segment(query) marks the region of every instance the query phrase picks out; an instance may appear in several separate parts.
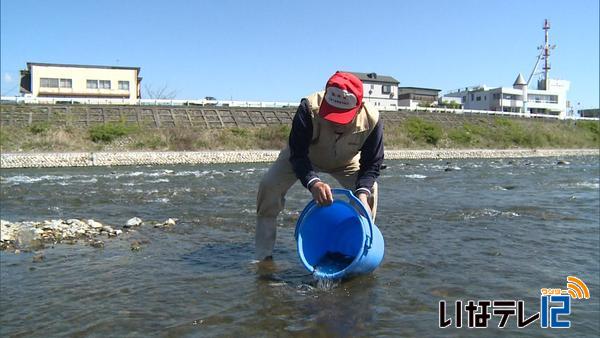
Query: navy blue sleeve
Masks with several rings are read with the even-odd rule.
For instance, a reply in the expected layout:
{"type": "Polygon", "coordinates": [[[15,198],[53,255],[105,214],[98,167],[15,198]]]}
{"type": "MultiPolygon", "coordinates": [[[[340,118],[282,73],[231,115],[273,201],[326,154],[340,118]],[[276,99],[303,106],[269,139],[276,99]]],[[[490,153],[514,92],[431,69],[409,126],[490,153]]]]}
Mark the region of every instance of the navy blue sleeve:
{"type": "Polygon", "coordinates": [[[375,181],[380,176],[380,168],[383,162],[384,158],[383,129],[383,123],[380,119],[371,133],[361,148],[360,165],[356,185],[357,190],[367,188],[371,193],[375,181]]]}
{"type": "Polygon", "coordinates": [[[310,143],[312,139],[313,127],[310,115],[310,109],[307,100],[303,99],[301,102],[293,119],[291,131],[289,136],[290,160],[294,172],[304,187],[309,188],[309,183],[312,184],[319,180],[308,156],[310,143]]]}

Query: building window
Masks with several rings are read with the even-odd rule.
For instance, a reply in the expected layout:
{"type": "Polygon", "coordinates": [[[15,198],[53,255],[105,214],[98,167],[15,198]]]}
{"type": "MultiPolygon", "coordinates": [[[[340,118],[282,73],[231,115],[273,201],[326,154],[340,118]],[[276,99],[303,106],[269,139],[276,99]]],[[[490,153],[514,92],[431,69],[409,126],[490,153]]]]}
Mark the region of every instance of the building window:
{"type": "Polygon", "coordinates": [[[60,79],[59,83],[59,87],[62,88],[72,88],[72,79],[60,79]]]}
{"type": "Polygon", "coordinates": [[[121,90],[129,90],[129,81],[118,81],[118,89],[121,90]]]}
{"type": "Polygon", "coordinates": [[[471,101],[474,101],[474,94],[471,94],[471,101]]]}
{"type": "Polygon", "coordinates": [[[391,86],[389,85],[382,85],[381,91],[382,89],[382,94],[390,94],[391,92],[391,86]]]}
{"type": "Polygon", "coordinates": [[[109,80],[99,80],[99,88],[102,89],[111,89],[111,81],[109,80]]]}
{"type": "Polygon", "coordinates": [[[477,96],[476,99],[476,101],[481,101],[481,96],[477,96]]]}
{"type": "Polygon", "coordinates": [[[98,89],[98,80],[87,80],[87,88],[90,89],[98,89]]]}
{"type": "Polygon", "coordinates": [[[59,79],[57,78],[40,78],[40,87],[51,88],[58,88],[59,86],[59,79]]]}

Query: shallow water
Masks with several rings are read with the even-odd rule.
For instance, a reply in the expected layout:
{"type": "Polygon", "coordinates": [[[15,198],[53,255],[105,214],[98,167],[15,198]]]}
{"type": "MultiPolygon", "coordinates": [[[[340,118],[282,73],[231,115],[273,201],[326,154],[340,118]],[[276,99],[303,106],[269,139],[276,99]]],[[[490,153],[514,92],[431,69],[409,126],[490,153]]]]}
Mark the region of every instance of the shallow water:
{"type": "Polygon", "coordinates": [[[268,164],[0,170],[0,218],[11,221],[78,218],[95,220],[118,227],[135,215],[147,221],[161,222],[171,217],[180,219],[172,229],[156,229],[148,225],[114,239],[106,239],[103,250],[81,244],[46,247],[43,262],[33,263],[33,253],[0,252],[0,336],[102,336],[133,337],[160,336],[424,336],[512,336],[535,337],[574,336],[599,336],[600,298],[599,162],[597,157],[572,157],[569,165],[556,165],[557,158],[505,160],[389,161],[380,180],[380,200],[377,223],[386,240],[385,257],[380,267],[371,275],[356,278],[321,290],[297,258],[293,236],[295,221],[310,196],[298,183],[291,189],[280,222],[274,262],[258,265],[252,263],[255,199],[257,184],[268,164]],[[590,300],[573,300],[570,330],[542,329],[538,321],[524,329],[517,329],[515,317],[509,319],[508,329],[496,329],[500,318],[492,316],[489,329],[438,328],[438,301],[524,299],[527,315],[539,310],[539,288],[565,288],[567,275],[580,277],[591,290],[590,300]],[[134,239],[142,243],[142,251],[131,251],[130,244],[134,239]]]}

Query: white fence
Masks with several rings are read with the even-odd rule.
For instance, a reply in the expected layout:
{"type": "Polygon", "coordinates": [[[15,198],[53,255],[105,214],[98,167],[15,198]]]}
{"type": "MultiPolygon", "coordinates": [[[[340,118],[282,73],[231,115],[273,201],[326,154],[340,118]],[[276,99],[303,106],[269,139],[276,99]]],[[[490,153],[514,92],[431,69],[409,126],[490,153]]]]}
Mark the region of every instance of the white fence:
{"type": "Polygon", "coordinates": [[[298,106],[298,102],[262,101],[230,101],[199,99],[190,100],[180,99],[179,100],[173,99],[113,99],[91,98],[80,98],[72,97],[57,98],[9,96],[1,96],[1,103],[34,104],[79,104],[102,105],[148,105],[171,106],[218,106],[225,107],[229,106],[234,107],[272,108],[279,108],[294,107],[298,106]]]}
{"type": "Polygon", "coordinates": [[[598,121],[599,118],[588,117],[570,116],[560,117],[562,116],[543,114],[527,114],[512,112],[493,111],[483,110],[461,109],[442,108],[432,107],[418,107],[414,108],[406,107],[399,107],[398,110],[401,111],[421,112],[444,113],[450,113],[460,115],[492,115],[512,117],[533,118],[565,119],[580,120],[585,120],[598,121]]]}
{"type": "MultiPolygon", "coordinates": [[[[266,108],[285,108],[298,106],[299,102],[259,101],[232,101],[210,100],[205,99],[191,100],[140,99],[133,100],[127,99],[109,99],[87,98],[41,98],[14,96],[2,96],[0,100],[4,103],[31,104],[79,104],[102,105],[137,105],[168,106],[208,106],[231,107],[266,108]]],[[[563,117],[554,115],[540,114],[528,114],[509,112],[463,109],[440,108],[434,107],[419,107],[413,108],[400,106],[397,110],[402,111],[442,113],[481,115],[491,115],[517,117],[584,120],[598,121],[599,118],[588,117],[570,116],[563,117]]]]}

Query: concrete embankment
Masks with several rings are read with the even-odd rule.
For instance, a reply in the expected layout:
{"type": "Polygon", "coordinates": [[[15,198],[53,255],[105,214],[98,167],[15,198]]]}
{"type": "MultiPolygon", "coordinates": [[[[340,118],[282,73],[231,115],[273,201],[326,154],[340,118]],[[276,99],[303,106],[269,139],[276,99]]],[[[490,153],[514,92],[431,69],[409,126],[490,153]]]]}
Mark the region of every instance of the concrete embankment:
{"type": "MultiPolygon", "coordinates": [[[[95,166],[150,165],[194,164],[237,163],[270,162],[275,160],[279,152],[278,150],[252,150],[248,151],[207,151],[173,152],[90,152],[68,153],[0,153],[0,168],[68,167],[95,166]]],[[[471,158],[509,158],[542,157],[587,156],[600,156],[600,150],[596,149],[441,149],[439,150],[386,150],[386,159],[448,159],[471,158]]]]}

